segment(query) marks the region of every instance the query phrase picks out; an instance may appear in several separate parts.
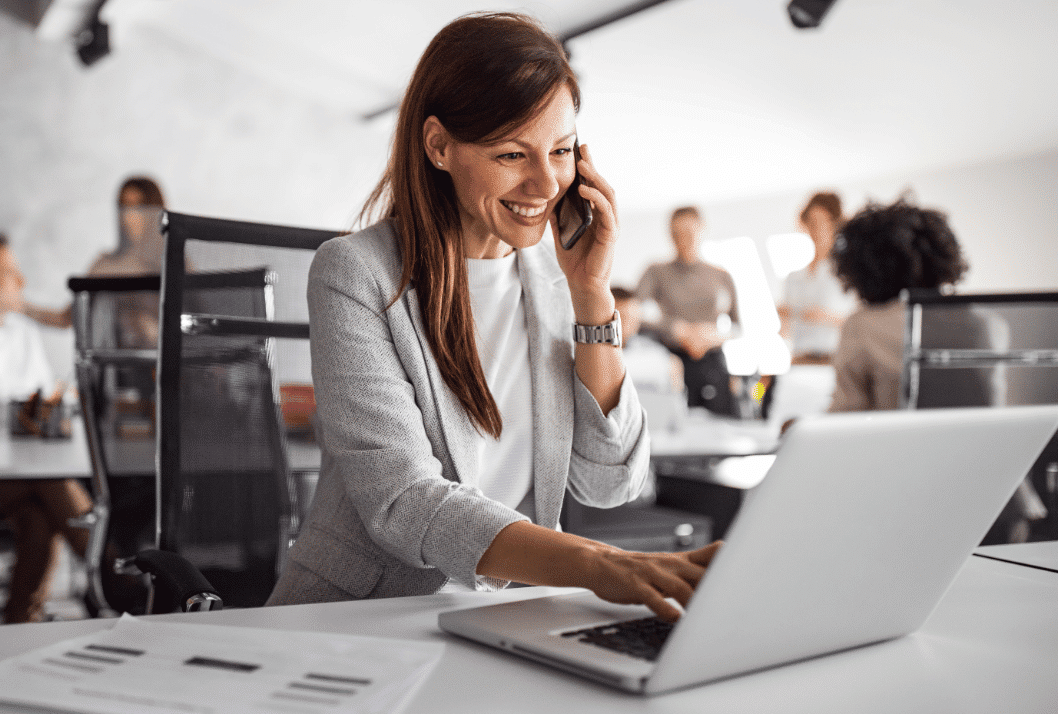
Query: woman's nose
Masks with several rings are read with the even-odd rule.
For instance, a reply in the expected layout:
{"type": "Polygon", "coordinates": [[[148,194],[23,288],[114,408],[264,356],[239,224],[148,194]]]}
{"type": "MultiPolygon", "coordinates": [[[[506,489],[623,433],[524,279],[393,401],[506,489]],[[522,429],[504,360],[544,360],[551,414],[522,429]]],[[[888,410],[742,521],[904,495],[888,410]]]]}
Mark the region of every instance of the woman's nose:
{"type": "Polygon", "coordinates": [[[549,161],[534,162],[530,179],[533,194],[550,200],[556,196],[560,190],[560,186],[558,169],[549,161]]]}

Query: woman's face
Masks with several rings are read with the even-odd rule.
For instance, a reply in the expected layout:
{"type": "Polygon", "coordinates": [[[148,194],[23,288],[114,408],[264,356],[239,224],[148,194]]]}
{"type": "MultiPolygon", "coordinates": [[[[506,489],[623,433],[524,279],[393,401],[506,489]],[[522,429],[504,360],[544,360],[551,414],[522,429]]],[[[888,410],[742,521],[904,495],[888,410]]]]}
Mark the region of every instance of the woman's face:
{"type": "Polygon", "coordinates": [[[442,148],[435,144],[430,152],[431,142],[427,128],[427,150],[436,165],[439,160],[452,177],[459,208],[467,258],[497,258],[509,254],[512,248],[523,248],[537,244],[559,199],[571,184],[576,172],[573,148],[575,137],[575,110],[569,90],[564,86],[556,92],[539,113],[498,143],[489,145],[463,143],[450,140],[442,148]]]}
{"type": "Polygon", "coordinates": [[[141,190],[133,186],[127,186],[122,191],[119,198],[120,218],[125,233],[132,242],[136,243],[140,242],[145,234],[150,211],[144,210],[146,197],[141,190]]]}
{"type": "Polygon", "coordinates": [[[830,213],[820,206],[814,206],[808,211],[804,225],[807,232],[814,242],[816,249],[816,255],[822,257],[829,255],[834,243],[836,230],[835,222],[830,213]]]}
{"type": "Polygon", "coordinates": [[[685,264],[691,264],[697,261],[698,255],[699,238],[702,230],[702,222],[700,218],[690,214],[682,214],[672,220],[670,228],[678,259],[685,264]]]}

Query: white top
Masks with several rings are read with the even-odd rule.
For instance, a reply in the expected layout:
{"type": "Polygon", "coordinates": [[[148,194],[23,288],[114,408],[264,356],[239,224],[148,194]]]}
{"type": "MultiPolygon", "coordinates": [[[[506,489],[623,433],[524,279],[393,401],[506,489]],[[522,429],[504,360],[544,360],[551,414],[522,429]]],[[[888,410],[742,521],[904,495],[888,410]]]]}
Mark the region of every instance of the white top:
{"type": "Polygon", "coordinates": [[[842,284],[835,274],[831,259],[824,259],[814,270],[809,266],[790,274],[785,280],[783,302],[790,308],[791,350],[793,354],[815,354],[832,355],[836,350],[840,334],[840,326],[804,322],[799,317],[800,313],[811,308],[818,307],[843,317],[848,316],[858,303],[853,293],[844,291],[842,284]]]}
{"type": "Polygon", "coordinates": [[[42,390],[45,398],[49,397],[55,386],[53,376],[44,349],[39,329],[36,324],[22,314],[10,312],[0,314],[0,399],[3,403],[11,399],[25,400],[38,390],[42,390]]]}
{"type": "Polygon", "coordinates": [[[526,496],[532,484],[532,402],[528,336],[522,287],[518,274],[517,251],[499,259],[467,259],[472,310],[476,328],[478,349],[488,386],[499,408],[504,423],[499,441],[487,436],[481,437],[478,447],[479,487],[486,496],[515,509],[526,496]]]}

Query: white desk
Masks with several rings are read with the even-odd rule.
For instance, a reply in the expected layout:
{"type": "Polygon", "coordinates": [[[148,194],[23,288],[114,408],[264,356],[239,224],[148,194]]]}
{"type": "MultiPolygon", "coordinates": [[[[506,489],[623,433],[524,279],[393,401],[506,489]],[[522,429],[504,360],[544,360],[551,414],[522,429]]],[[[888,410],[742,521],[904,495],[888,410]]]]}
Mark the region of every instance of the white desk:
{"type": "MultiPolygon", "coordinates": [[[[444,635],[436,626],[437,613],[450,608],[516,599],[552,592],[543,588],[516,589],[490,595],[469,593],[374,601],[226,611],[188,615],[166,615],[161,618],[296,630],[311,630],[441,641],[448,644],[444,658],[406,711],[424,714],[473,711],[591,713],[649,712],[653,714],[720,712],[727,714],[771,712],[863,714],[905,712],[984,714],[1003,712],[1053,714],[1057,698],[1053,684],[1058,678],[1058,618],[1054,615],[1058,594],[1058,574],[972,556],[944,600],[920,632],[897,640],[649,699],[624,694],[510,655],[444,635]]],[[[0,627],[0,658],[103,628],[105,620],[0,627]]]]}
{"type": "Polygon", "coordinates": [[[1028,543],[1007,545],[998,545],[979,547],[974,553],[981,556],[1015,564],[1054,571],[1058,576],[1058,541],[1028,543]]]}
{"type": "Polygon", "coordinates": [[[33,437],[11,436],[5,424],[0,431],[0,478],[36,479],[59,478],[88,478],[91,474],[88,448],[82,420],[75,416],[71,421],[71,439],[44,439],[33,437]]]}
{"type": "Polygon", "coordinates": [[[770,454],[779,447],[779,427],[773,423],[760,420],[741,420],[713,415],[703,408],[694,408],[673,428],[651,428],[651,458],[682,457],[701,457],[716,456],[720,457],[770,454]]]}
{"type": "MultiPolygon", "coordinates": [[[[46,439],[11,436],[6,429],[0,429],[0,478],[35,479],[66,478],[90,478],[91,466],[83,419],[78,415],[71,418],[71,439],[46,439]]],[[[114,456],[115,476],[153,474],[155,443],[154,438],[111,440],[104,447],[114,456]],[[120,464],[128,466],[124,472],[120,464]]],[[[288,440],[288,452],[291,468],[296,471],[318,471],[320,463],[320,450],[316,444],[295,440],[288,440]]]]}

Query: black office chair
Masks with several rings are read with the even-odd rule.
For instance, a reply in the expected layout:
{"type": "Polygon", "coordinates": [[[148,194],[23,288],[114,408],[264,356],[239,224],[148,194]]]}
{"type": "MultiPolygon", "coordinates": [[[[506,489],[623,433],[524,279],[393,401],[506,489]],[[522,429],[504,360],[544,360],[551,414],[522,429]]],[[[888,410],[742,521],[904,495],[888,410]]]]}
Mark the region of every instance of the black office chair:
{"type": "MultiPolygon", "coordinates": [[[[75,296],[73,311],[76,340],[76,372],[92,466],[93,511],[74,523],[90,529],[87,568],[89,587],[85,602],[90,614],[107,616],[123,612],[145,613],[152,610],[151,596],[137,579],[120,576],[144,572],[161,577],[163,584],[156,609],[193,608],[198,601],[215,604],[217,599],[185,592],[189,588],[202,588],[203,576],[190,564],[165,553],[155,555],[146,549],[157,544],[157,447],[155,375],[158,357],[158,317],[161,280],[159,275],[150,276],[73,278],[68,283],[75,296]],[[141,569],[130,565],[139,561],[141,569]]],[[[184,284],[188,303],[253,318],[266,319],[270,311],[268,270],[258,269],[187,275],[184,284]]]]}
{"type": "MultiPolygon", "coordinates": [[[[169,213],[162,215],[167,245],[162,277],[158,371],[157,550],[180,555],[200,571],[229,606],[255,607],[267,600],[304,512],[303,493],[289,466],[276,377],[277,340],[307,341],[307,321],[276,321],[276,275],[305,274],[315,248],[338,232],[254,224],[169,213]],[[232,269],[254,261],[260,266],[263,257],[274,266],[242,271],[244,281],[232,284],[232,269]],[[188,273],[184,267],[190,262],[200,272],[188,273]],[[292,263],[305,267],[290,272],[292,263]]],[[[183,603],[181,592],[171,599],[183,603]]]]}
{"type": "MultiPolygon", "coordinates": [[[[913,290],[904,292],[907,314],[901,396],[901,405],[907,409],[970,406],[996,406],[1058,403],[1058,293],[1017,293],[946,295],[934,290],[913,290]]],[[[1041,540],[1058,538],[1058,434],[1051,440],[985,538],[984,544],[1030,539],[1041,540]]]]}

